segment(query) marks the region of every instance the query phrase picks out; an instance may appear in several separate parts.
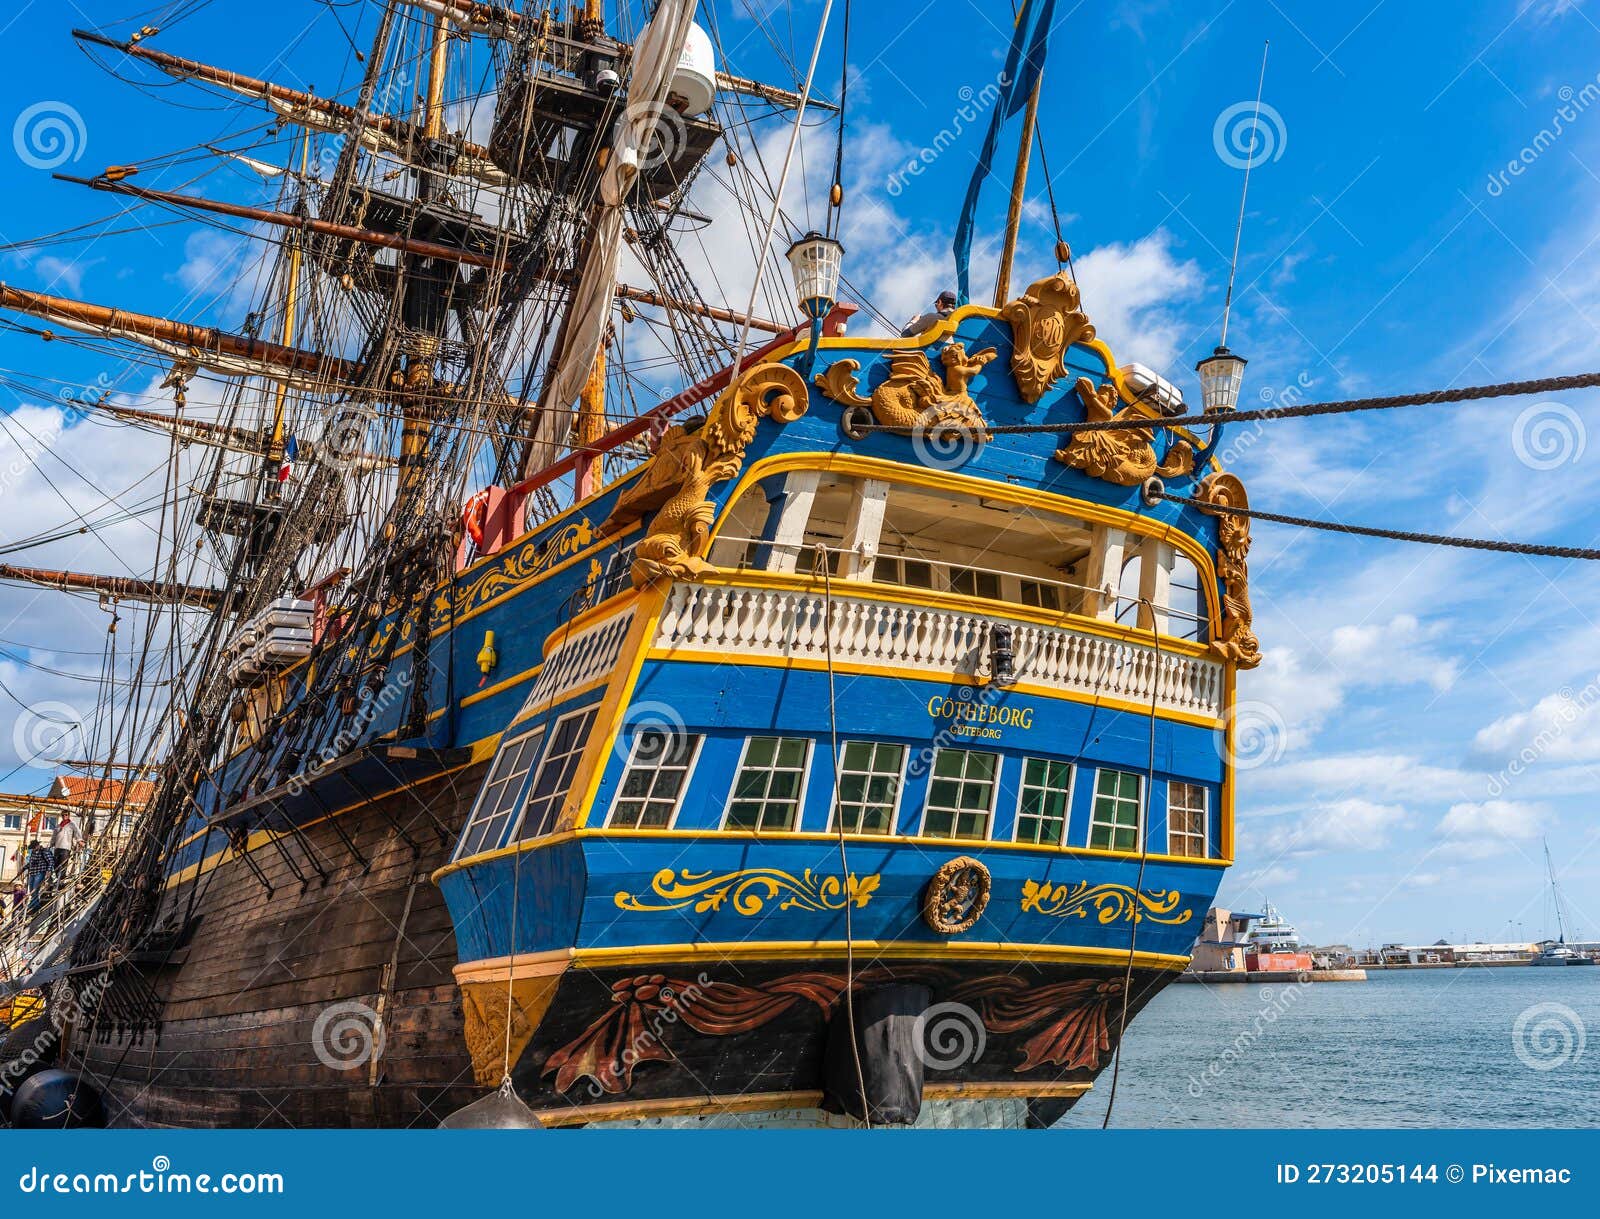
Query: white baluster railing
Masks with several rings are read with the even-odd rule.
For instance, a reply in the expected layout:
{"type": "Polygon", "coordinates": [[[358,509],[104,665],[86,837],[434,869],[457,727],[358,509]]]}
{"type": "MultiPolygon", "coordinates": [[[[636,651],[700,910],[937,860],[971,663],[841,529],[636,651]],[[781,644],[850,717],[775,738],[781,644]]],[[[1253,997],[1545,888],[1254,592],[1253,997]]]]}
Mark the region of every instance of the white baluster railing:
{"type": "MultiPolygon", "coordinates": [[[[672,586],[659,619],[656,647],[678,652],[752,655],[799,660],[825,658],[830,634],[835,663],[878,665],[948,675],[976,676],[985,666],[991,625],[1004,618],[834,594],[827,622],[828,598],[817,592],[676,583],[672,586]]],[[[1222,715],[1224,692],[1223,666],[1217,661],[1062,627],[1012,621],[1017,677],[1020,682],[1116,699],[1209,717],[1222,715]]]]}

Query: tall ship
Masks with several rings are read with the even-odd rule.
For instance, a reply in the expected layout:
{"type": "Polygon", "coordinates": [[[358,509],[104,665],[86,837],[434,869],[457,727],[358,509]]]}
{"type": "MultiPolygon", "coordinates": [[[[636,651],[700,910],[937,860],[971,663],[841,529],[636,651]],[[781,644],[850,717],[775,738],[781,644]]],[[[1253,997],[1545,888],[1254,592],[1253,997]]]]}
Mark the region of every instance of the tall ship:
{"type": "MultiPolygon", "coordinates": [[[[0,305],[16,328],[163,369],[164,405],[86,394],[83,414],[171,438],[157,566],[135,577],[8,564],[3,578],[105,597],[143,660],[97,759],[152,782],[127,845],[3,943],[7,995],[42,998],[0,1046],[4,1105],[21,1104],[25,1045],[59,1083],[20,1120],[152,1126],[431,1126],[497,1103],[502,1125],[694,1123],[1049,1125],[1096,1086],[1136,1014],[1180,972],[1235,849],[1230,717],[1238,674],[1254,666],[1246,489],[1214,459],[1221,428],[1168,426],[1188,409],[1176,385],[1100,340],[1061,242],[1056,264],[1011,276],[1049,4],[1024,4],[996,122],[1026,109],[1011,221],[993,292],[949,306],[870,338],[840,238],[845,90],[821,88],[816,45],[781,86],[732,73],[713,6],[670,0],[637,9],[394,0],[342,89],[318,93],[185,57],[182,27],[76,31],[80,45],[117,74],[216,93],[265,120],[203,149],[68,179],[130,211],[246,232],[265,251],[254,295],[230,329],[4,284],[0,305]],[[839,125],[838,157],[808,216],[792,206],[800,130],[839,125]],[[709,225],[745,252],[726,292],[699,256],[709,225]],[[248,206],[203,182],[207,171],[256,175],[273,199],[248,206]]],[[[1206,412],[1235,407],[1245,362],[1222,347],[1198,370],[1206,412]]]]}

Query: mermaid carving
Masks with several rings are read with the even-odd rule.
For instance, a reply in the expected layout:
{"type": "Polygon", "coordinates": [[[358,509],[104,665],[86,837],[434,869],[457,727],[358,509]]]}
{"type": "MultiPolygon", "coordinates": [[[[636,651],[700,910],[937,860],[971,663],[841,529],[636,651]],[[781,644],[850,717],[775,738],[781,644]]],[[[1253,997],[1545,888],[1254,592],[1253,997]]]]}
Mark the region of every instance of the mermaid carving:
{"type": "Polygon", "coordinates": [[[736,475],[742,467],[745,452],[763,416],[785,424],[804,415],[809,401],[803,377],[787,366],[770,362],[748,370],[730,390],[724,392],[707,418],[669,428],[641,476],[623,492],[599,533],[610,537],[654,511],[655,515],[643,539],[638,543],[633,573],[634,584],[641,587],[661,579],[692,579],[712,569],[705,559],[715,507],[707,497],[713,485],[736,475]]]}
{"type": "MultiPolygon", "coordinates": [[[[1097,478],[1123,486],[1136,486],[1153,476],[1173,478],[1191,474],[1195,467],[1193,446],[1187,440],[1177,439],[1171,446],[1164,461],[1158,462],[1154,448],[1152,427],[1140,427],[1117,430],[1073,432],[1068,444],[1054,453],[1056,460],[1097,478]]],[[[1132,406],[1118,411],[1120,400],[1116,386],[1111,383],[1098,387],[1087,377],[1079,377],[1075,389],[1085,408],[1087,421],[1093,422],[1138,418],[1132,406]]]]}

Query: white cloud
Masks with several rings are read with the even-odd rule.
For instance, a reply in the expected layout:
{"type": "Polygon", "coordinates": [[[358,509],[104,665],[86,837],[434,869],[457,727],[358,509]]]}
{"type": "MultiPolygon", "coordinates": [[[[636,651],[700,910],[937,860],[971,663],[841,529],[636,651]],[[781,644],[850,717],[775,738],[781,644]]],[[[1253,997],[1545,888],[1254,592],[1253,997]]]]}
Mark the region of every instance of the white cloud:
{"type": "Polygon", "coordinates": [[[1077,259],[1075,265],[1086,311],[1095,322],[1098,335],[1109,344],[1120,362],[1141,362],[1163,372],[1172,370],[1180,351],[1187,349],[1193,338],[1192,330],[1182,312],[1182,305],[1198,293],[1206,281],[1197,263],[1174,255],[1172,235],[1160,228],[1135,242],[1100,245],[1077,259]]]}
{"type": "Polygon", "coordinates": [[[1479,801],[1453,804],[1436,826],[1436,834],[1445,841],[1442,849],[1445,853],[1471,859],[1491,858],[1521,847],[1539,837],[1548,823],[1548,813],[1540,806],[1505,800],[1479,801]]]}
{"type": "Polygon", "coordinates": [[[1472,755],[1491,765],[1504,764],[1514,759],[1524,766],[1542,761],[1565,762],[1589,762],[1600,760],[1600,715],[1594,714],[1597,692],[1592,685],[1576,695],[1566,690],[1545,696],[1531,709],[1502,716],[1481,728],[1472,739],[1472,755]]]}
{"type": "Polygon", "coordinates": [[[1330,851],[1361,851],[1378,849],[1388,844],[1390,832],[1408,823],[1408,815],[1404,806],[1378,803],[1360,798],[1351,798],[1317,806],[1290,825],[1272,824],[1263,837],[1261,847],[1263,853],[1274,856],[1292,856],[1312,855],[1330,851]]]}

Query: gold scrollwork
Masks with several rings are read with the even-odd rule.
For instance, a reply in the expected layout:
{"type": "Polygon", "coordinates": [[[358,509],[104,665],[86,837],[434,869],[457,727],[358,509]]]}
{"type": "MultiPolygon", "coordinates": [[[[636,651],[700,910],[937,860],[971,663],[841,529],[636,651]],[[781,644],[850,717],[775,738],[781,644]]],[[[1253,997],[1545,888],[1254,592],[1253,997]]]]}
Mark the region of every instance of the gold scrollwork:
{"type": "Polygon", "coordinates": [[[1178,890],[1137,891],[1128,886],[1111,883],[1091,884],[1086,880],[1073,885],[1034,881],[1030,879],[1023,884],[1020,908],[1023,913],[1036,913],[1051,917],[1087,917],[1091,907],[1101,925],[1122,921],[1140,922],[1145,920],[1170,925],[1181,925],[1190,921],[1194,913],[1192,908],[1178,909],[1183,897],[1178,890]]]}
{"type": "Polygon", "coordinates": [[[1223,659],[1235,662],[1240,669],[1257,668],[1262,658],[1259,642],[1253,631],[1253,612],[1249,596],[1247,558],[1251,543],[1250,517],[1215,510],[1221,508],[1248,509],[1248,494],[1236,475],[1215,472],[1203,481],[1195,497],[1202,502],[1201,512],[1218,517],[1219,542],[1216,569],[1223,586],[1222,636],[1212,641],[1211,650],[1223,659]]]}
{"type": "Polygon", "coordinates": [[[1094,338],[1095,328],[1082,310],[1078,285],[1064,271],[1032,283],[1023,295],[1007,303],[1000,314],[1010,324],[1013,340],[1012,371],[1023,399],[1030,404],[1038,402],[1043,395],[1065,372],[1064,354],[1073,343],[1086,342],[1094,338]]]}
{"type": "MultiPolygon", "coordinates": [[[[1165,461],[1158,463],[1155,452],[1153,428],[1138,427],[1118,430],[1072,432],[1070,443],[1055,452],[1056,460],[1091,476],[1123,486],[1137,486],[1153,476],[1172,479],[1193,473],[1195,465],[1194,449],[1188,441],[1179,438],[1170,445],[1165,461]]],[[[1110,383],[1098,387],[1088,378],[1080,377],[1074,388],[1085,408],[1087,421],[1094,422],[1137,418],[1136,409],[1131,406],[1118,410],[1120,399],[1116,386],[1110,383]]]]}
{"type": "Polygon", "coordinates": [[[787,893],[778,910],[839,911],[852,902],[859,908],[866,906],[880,885],[881,875],[875,874],[859,877],[852,873],[843,879],[835,875],[817,876],[808,868],[799,876],[774,868],[755,868],[720,874],[666,869],[657,873],[651,880],[651,892],[663,901],[655,903],[620,890],[614,896],[615,904],[621,909],[642,912],[674,910],[692,906],[695,914],[719,910],[729,901],[737,914],[751,916],[761,913],[767,902],[787,893]]]}
{"type": "Polygon", "coordinates": [[[712,485],[737,475],[761,417],[788,424],[805,414],[809,396],[802,376],[783,364],[766,363],[745,371],[734,388],[724,392],[702,425],[677,425],[668,430],[640,477],[621,493],[611,514],[599,531],[602,537],[613,536],[650,513],[655,515],[637,548],[633,576],[638,587],[667,578],[693,579],[712,569],[704,559],[716,506],[707,498],[712,485]]]}

